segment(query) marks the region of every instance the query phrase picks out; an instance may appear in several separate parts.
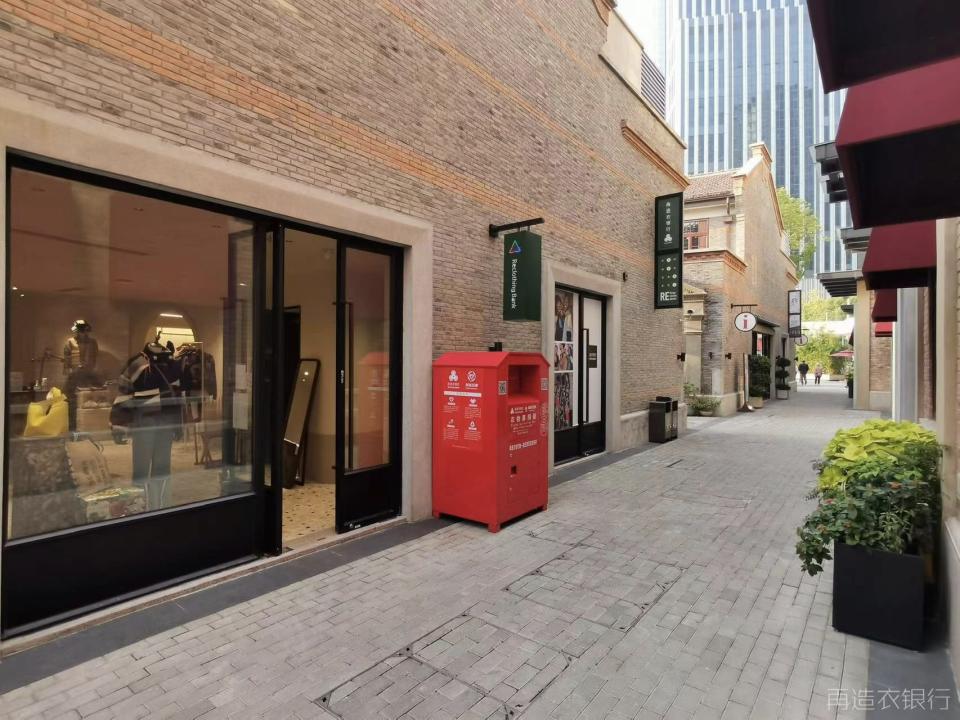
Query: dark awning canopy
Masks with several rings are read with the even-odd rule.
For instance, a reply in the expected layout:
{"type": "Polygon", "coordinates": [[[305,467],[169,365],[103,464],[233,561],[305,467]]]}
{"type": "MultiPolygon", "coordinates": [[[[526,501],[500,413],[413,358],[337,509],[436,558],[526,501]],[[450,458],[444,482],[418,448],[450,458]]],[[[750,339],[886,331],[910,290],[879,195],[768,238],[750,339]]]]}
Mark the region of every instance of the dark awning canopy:
{"type": "Polygon", "coordinates": [[[846,251],[851,252],[864,252],[868,249],[872,228],[863,228],[859,229],[853,228],[841,228],[841,239],[846,251]]]}
{"type": "Polygon", "coordinates": [[[871,317],[874,322],[895,322],[897,319],[897,289],[883,289],[876,291],[873,307],[871,311],[871,317]]]}
{"type": "Polygon", "coordinates": [[[955,190],[960,171],[960,57],[857,85],[848,91],[837,134],[836,146],[855,227],[879,226],[960,215],[960,194],[955,190]]]}
{"type": "Polygon", "coordinates": [[[931,275],[936,269],[936,220],[874,227],[861,271],[867,286],[871,290],[929,286],[931,275]]]}
{"type": "Polygon", "coordinates": [[[873,78],[960,55],[957,33],[960,26],[960,3],[956,0],[808,0],[807,5],[825,91],[831,91],[857,84],[873,78]]]}
{"type": "Polygon", "coordinates": [[[863,277],[859,270],[850,270],[848,271],[842,271],[819,273],[817,278],[832,297],[845,297],[852,296],[857,294],[857,281],[863,277]]]}

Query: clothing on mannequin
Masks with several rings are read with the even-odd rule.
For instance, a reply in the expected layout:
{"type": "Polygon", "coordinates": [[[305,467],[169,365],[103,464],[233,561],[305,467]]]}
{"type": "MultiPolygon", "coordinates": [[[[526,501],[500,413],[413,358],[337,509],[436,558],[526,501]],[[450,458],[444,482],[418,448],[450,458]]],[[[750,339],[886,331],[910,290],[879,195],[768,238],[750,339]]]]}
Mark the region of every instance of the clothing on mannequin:
{"type": "Polygon", "coordinates": [[[76,432],[77,404],[77,389],[83,387],[98,387],[102,385],[102,378],[95,372],[99,349],[98,344],[92,333],[93,327],[84,320],[76,320],[71,329],[72,335],[65,344],[63,351],[63,370],[66,377],[63,390],[68,403],[68,427],[70,432],[76,432]]]}
{"type": "Polygon", "coordinates": [[[170,491],[171,455],[173,441],[181,436],[183,407],[182,393],[189,388],[189,382],[184,382],[179,364],[165,346],[154,342],[146,345],[143,351],[129,360],[119,379],[117,396],[111,409],[111,423],[116,441],[123,442],[128,435],[132,445],[133,483],[144,487],[148,510],[160,509],[171,505],[170,491]]]}

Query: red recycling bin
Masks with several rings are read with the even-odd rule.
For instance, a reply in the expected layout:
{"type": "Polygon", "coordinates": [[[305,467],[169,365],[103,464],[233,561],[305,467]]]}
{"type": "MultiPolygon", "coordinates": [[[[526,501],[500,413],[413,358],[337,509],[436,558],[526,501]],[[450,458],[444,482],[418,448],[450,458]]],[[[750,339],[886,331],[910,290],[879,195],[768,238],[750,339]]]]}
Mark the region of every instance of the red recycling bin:
{"type": "Polygon", "coordinates": [[[546,508],[548,500],[547,469],[548,433],[548,363],[540,353],[496,352],[455,352],[442,355],[433,364],[433,513],[436,518],[443,514],[485,523],[491,532],[498,532],[502,523],[534,510],[546,508]]]}

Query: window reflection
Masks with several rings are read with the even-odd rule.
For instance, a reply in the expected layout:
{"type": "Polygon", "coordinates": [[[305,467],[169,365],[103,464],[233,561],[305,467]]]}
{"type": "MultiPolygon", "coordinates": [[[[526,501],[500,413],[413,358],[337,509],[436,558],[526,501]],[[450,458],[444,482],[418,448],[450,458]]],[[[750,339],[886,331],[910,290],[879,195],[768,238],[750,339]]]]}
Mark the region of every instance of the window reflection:
{"type": "Polygon", "coordinates": [[[389,421],[390,417],[390,332],[391,314],[390,291],[390,255],[347,248],[344,277],[346,303],[346,361],[345,398],[347,430],[345,437],[346,470],[362,469],[388,463],[390,459],[389,421]]]}
{"type": "Polygon", "coordinates": [[[214,498],[250,489],[251,346],[252,226],[248,220],[17,168],[11,171],[10,202],[9,363],[7,537],[16,538],[214,498]]]}

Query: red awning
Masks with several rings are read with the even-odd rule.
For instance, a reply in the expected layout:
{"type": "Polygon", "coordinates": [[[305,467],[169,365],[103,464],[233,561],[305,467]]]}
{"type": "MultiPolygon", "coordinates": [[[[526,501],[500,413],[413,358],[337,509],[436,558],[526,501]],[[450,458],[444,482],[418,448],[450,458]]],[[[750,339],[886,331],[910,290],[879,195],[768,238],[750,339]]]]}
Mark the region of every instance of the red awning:
{"type": "Polygon", "coordinates": [[[960,44],[957,40],[957,29],[960,25],[960,3],[955,0],[923,0],[922,4],[914,0],[807,0],[807,6],[819,61],[824,89],[830,91],[860,83],[870,79],[960,55],[960,44]]]}
{"type": "Polygon", "coordinates": [[[873,290],[929,286],[931,273],[936,267],[936,220],[920,222],[874,227],[862,268],[862,272],[867,288],[873,290]]]}
{"type": "Polygon", "coordinates": [[[836,145],[846,185],[851,212],[856,228],[871,227],[960,215],[960,197],[956,185],[960,170],[960,57],[856,85],[848,91],[837,134],[836,145]]]}
{"type": "Polygon", "coordinates": [[[879,322],[874,325],[874,333],[875,337],[891,337],[893,333],[893,322],[879,322]]]}
{"type": "Polygon", "coordinates": [[[874,304],[871,313],[872,320],[877,323],[884,322],[895,322],[897,318],[897,289],[882,289],[877,291],[876,290],[874,304]]]}

